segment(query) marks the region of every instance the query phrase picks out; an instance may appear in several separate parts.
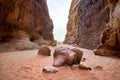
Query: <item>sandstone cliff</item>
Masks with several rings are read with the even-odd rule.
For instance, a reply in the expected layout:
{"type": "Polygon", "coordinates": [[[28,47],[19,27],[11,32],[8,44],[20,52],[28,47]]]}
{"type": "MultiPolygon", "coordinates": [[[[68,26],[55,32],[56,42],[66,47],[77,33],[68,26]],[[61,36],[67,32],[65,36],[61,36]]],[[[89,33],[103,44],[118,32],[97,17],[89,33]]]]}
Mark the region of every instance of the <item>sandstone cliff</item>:
{"type": "Polygon", "coordinates": [[[113,55],[118,56],[120,57],[120,0],[107,0],[109,5],[110,11],[110,19],[108,24],[107,24],[102,32],[100,39],[101,43],[101,45],[94,51],[96,55],[109,56],[113,55]]]}
{"type": "Polygon", "coordinates": [[[77,37],[78,25],[78,19],[79,21],[78,16],[79,18],[78,9],[80,0],[72,0],[70,10],[69,11],[69,15],[68,20],[69,20],[67,24],[67,33],[65,38],[64,43],[73,44],[75,41],[77,37]]]}
{"type": "MultiPolygon", "coordinates": [[[[46,0],[0,0],[0,44],[5,43],[13,43],[17,40],[18,43],[19,41],[19,44],[26,44],[27,41],[28,43],[28,44],[32,42],[40,43],[40,44],[54,41],[53,34],[53,24],[51,19],[50,18],[46,0]],[[22,43],[21,41],[22,39],[22,43]],[[45,41],[46,40],[48,41],[45,41]]],[[[18,45],[22,47],[24,45],[18,45]]],[[[32,45],[33,47],[33,44],[29,44],[32,45]]],[[[28,47],[30,46],[25,46],[28,47]]]]}
{"type": "Polygon", "coordinates": [[[120,0],[73,0],[71,6],[69,15],[69,19],[67,27],[67,32],[66,37],[64,42],[70,44],[76,44],[80,46],[81,47],[92,49],[98,48],[93,52],[97,55],[108,56],[115,55],[120,57],[120,0]],[[78,2],[80,3],[77,3],[78,2]]]}
{"type": "Polygon", "coordinates": [[[94,49],[99,43],[99,38],[100,34],[103,29],[103,25],[105,25],[109,20],[109,9],[106,1],[104,0],[73,0],[72,3],[69,15],[69,19],[68,23],[69,25],[67,27],[68,32],[66,36],[65,43],[74,43],[80,46],[81,47],[92,49],[94,49]],[[70,37],[71,35],[68,34],[73,34],[72,36],[76,35],[75,36],[74,38],[70,37]],[[76,33],[71,31],[78,31],[76,33]],[[71,18],[72,16],[72,20],[71,18]],[[80,3],[77,3],[78,2],[80,3]],[[76,29],[77,27],[77,30],[76,29]]]}

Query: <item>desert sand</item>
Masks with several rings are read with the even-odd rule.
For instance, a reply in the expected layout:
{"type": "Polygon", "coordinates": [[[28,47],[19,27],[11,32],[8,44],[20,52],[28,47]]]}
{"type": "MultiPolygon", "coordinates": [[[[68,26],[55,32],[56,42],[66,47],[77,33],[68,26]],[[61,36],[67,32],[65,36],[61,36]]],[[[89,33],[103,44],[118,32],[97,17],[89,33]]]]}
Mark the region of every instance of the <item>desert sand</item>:
{"type": "MultiPolygon", "coordinates": [[[[120,59],[118,58],[112,57],[108,57],[98,56],[94,55],[93,51],[81,48],[80,48],[84,53],[83,58],[86,58],[86,60],[79,63],[92,68],[92,70],[81,70],[77,68],[73,69],[70,68],[70,66],[66,66],[58,67],[59,71],[60,72],[54,73],[46,73],[42,72],[43,67],[46,66],[52,66],[53,60],[53,56],[47,56],[37,55],[38,50],[34,50],[20,51],[8,52],[4,53],[0,53],[0,80],[120,80],[120,59]]],[[[74,47],[71,45],[60,44],[56,46],[62,46],[71,47],[69,48],[74,47]]],[[[50,45],[50,47],[52,51],[51,53],[53,54],[55,47],[51,47],[50,45]]]]}

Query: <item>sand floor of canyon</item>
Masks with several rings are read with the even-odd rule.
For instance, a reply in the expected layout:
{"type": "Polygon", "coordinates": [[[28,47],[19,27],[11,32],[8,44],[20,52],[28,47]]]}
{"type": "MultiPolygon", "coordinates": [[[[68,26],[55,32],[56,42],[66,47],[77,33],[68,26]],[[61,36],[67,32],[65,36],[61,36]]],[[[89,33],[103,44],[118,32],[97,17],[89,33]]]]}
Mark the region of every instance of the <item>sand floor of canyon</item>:
{"type": "MultiPolygon", "coordinates": [[[[43,67],[46,66],[52,66],[53,58],[53,56],[48,56],[50,57],[39,55],[37,55],[38,50],[34,50],[20,51],[8,52],[4,53],[0,53],[0,80],[120,80],[120,59],[113,57],[109,57],[95,56],[93,52],[90,50],[85,49],[81,48],[80,49],[85,52],[84,53],[83,58],[87,58],[86,59],[83,63],[82,61],[81,64],[88,66],[92,68],[92,70],[81,70],[77,68],[73,70],[68,66],[63,66],[58,68],[59,70],[59,72],[55,73],[46,73],[42,72],[43,67]]],[[[68,45],[59,44],[58,46],[63,46],[70,47],[70,48],[74,46],[68,45]]],[[[52,55],[53,54],[55,47],[50,47],[52,51],[52,55]]]]}

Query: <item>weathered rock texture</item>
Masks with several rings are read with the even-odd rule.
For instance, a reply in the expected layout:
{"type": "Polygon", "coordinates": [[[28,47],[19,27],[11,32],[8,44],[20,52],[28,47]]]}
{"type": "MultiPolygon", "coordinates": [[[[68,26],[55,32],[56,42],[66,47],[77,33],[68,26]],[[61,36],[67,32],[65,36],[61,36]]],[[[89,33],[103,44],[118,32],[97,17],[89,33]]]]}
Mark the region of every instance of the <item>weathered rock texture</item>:
{"type": "Polygon", "coordinates": [[[101,45],[96,49],[95,54],[105,56],[113,55],[118,56],[120,57],[120,0],[107,0],[109,5],[110,11],[110,19],[109,23],[105,26],[105,28],[102,33],[100,38],[101,42],[101,45]]]}
{"type": "Polygon", "coordinates": [[[53,24],[51,19],[50,18],[46,2],[46,0],[0,0],[0,41],[1,43],[6,42],[12,41],[16,39],[21,40],[26,40],[39,43],[41,44],[42,43],[41,41],[47,40],[52,42],[53,41],[54,41],[53,35],[52,30],[53,32],[53,24]]]}
{"type": "Polygon", "coordinates": [[[81,47],[92,49],[94,49],[99,43],[99,37],[104,25],[109,21],[109,9],[107,3],[107,1],[103,0],[73,0],[71,6],[73,8],[69,10],[72,10],[70,11],[70,15],[68,15],[74,19],[74,18],[77,20],[73,20],[69,19],[68,25],[69,24],[67,28],[69,27],[70,25],[70,27],[71,28],[66,30],[68,30],[68,31],[65,41],[65,43],[73,43],[77,44],[81,47]],[[75,34],[75,37],[73,38],[71,37],[72,40],[70,40],[70,35],[68,34],[75,34]],[[76,32],[78,33],[71,32],[73,31],[78,31],[76,32]],[[72,31],[70,30],[71,29],[73,29],[72,31]],[[76,12],[73,11],[75,10],[76,12]],[[72,12],[72,16],[71,14],[72,12]],[[77,27],[77,30],[76,29],[77,27]]]}
{"type": "Polygon", "coordinates": [[[53,56],[54,58],[53,62],[53,66],[58,67],[65,65],[70,65],[71,66],[75,64],[80,64],[81,58],[82,60],[83,53],[84,52],[76,48],[70,49],[66,47],[57,47],[54,52],[53,56]]]}
{"type": "Polygon", "coordinates": [[[67,32],[64,43],[66,43],[70,44],[74,43],[77,37],[78,25],[78,19],[79,21],[78,17],[79,19],[78,8],[80,0],[72,0],[71,7],[70,7],[68,20],[69,20],[67,24],[67,32]]]}
{"type": "Polygon", "coordinates": [[[38,55],[51,56],[51,51],[49,47],[50,46],[44,45],[43,45],[39,48],[38,55]]]}

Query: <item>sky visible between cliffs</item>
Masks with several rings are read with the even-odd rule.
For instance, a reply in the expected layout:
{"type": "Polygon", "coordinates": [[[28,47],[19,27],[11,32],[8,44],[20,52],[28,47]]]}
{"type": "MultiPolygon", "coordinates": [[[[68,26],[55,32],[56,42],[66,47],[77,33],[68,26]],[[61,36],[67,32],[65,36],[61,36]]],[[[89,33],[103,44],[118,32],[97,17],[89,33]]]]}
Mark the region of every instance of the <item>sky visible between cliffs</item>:
{"type": "Polygon", "coordinates": [[[66,30],[68,18],[69,10],[71,2],[71,0],[47,0],[47,2],[48,6],[51,19],[53,20],[54,28],[53,32],[55,40],[60,41],[64,41],[65,36],[66,34],[66,30]]]}

